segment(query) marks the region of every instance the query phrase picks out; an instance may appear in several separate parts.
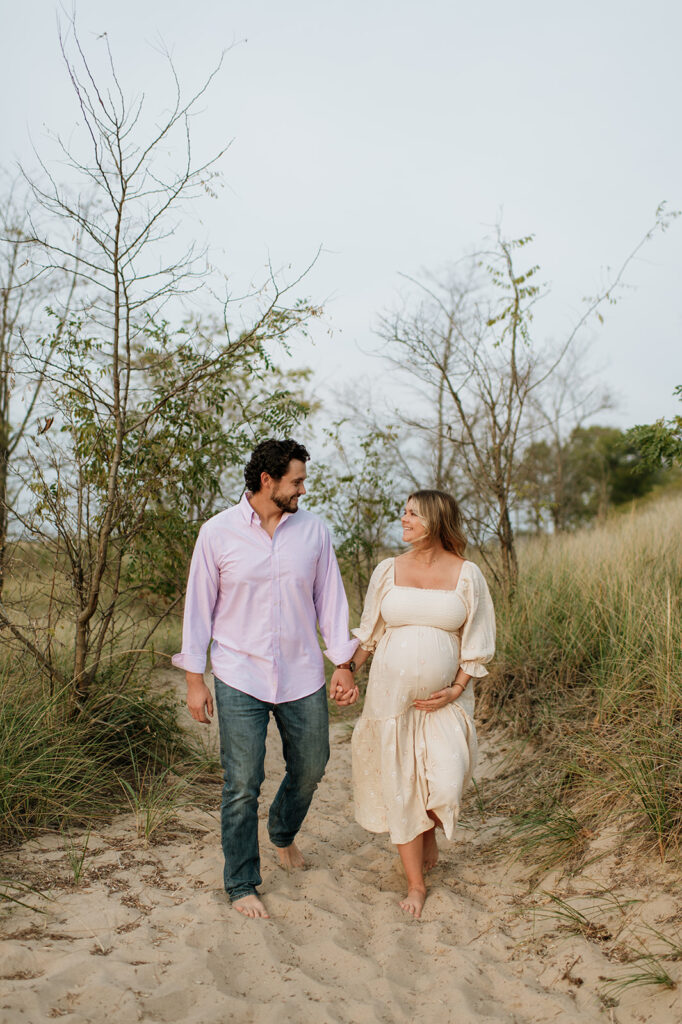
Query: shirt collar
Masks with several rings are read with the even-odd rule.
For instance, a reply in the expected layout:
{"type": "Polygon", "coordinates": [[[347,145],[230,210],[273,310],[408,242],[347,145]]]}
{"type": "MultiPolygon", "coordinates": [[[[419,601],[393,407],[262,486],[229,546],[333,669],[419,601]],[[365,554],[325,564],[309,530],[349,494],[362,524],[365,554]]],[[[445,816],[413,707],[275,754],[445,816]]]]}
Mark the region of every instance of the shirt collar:
{"type": "Polygon", "coordinates": [[[260,524],[260,518],[251,505],[248,499],[248,495],[250,492],[245,491],[240,501],[238,506],[243,517],[247,523],[251,524],[252,523],[254,516],[260,524]]]}
{"type": "MultiPolygon", "coordinates": [[[[251,493],[245,491],[240,501],[238,506],[245,521],[250,525],[255,521],[259,526],[261,521],[259,516],[248,500],[248,495],[251,493]]],[[[291,517],[291,513],[283,512],[279,525],[287,519],[291,517]]]]}

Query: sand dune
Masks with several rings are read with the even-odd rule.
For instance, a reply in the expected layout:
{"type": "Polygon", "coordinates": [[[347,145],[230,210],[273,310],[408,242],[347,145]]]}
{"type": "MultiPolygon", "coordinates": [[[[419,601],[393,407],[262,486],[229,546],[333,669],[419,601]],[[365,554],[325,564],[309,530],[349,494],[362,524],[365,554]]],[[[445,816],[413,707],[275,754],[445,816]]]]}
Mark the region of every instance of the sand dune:
{"type": "MultiPolygon", "coordinates": [[[[300,839],[308,869],[290,874],[279,868],[263,831],[263,892],[272,920],[251,922],[230,909],[222,892],[217,813],[185,810],[162,842],[146,846],[137,836],[131,814],[91,835],[81,884],[75,888],[61,838],[46,836],[5,857],[3,874],[13,871],[46,886],[52,897],[42,916],[23,909],[4,910],[0,922],[0,1024],[39,1024],[62,1017],[73,1024],[126,1024],[140,1021],[256,1024],[332,1022],[346,1024],[383,1024],[420,1020],[457,1024],[538,1024],[566,1021],[680,1024],[682,1005],[678,991],[634,987],[616,998],[604,996],[604,977],[618,976],[625,970],[615,954],[646,911],[653,922],[673,917],[680,904],[671,902],[671,880],[663,868],[640,869],[640,891],[648,901],[602,917],[606,924],[601,937],[567,934],[557,919],[534,915],[528,908],[548,899],[528,893],[520,868],[510,871],[491,842],[490,821],[483,825],[473,810],[455,842],[444,845],[440,862],[430,877],[430,893],[422,921],[408,920],[396,905],[403,885],[399,862],[386,836],[370,836],[351,820],[349,727],[334,726],[332,760],[300,839]]],[[[263,810],[277,787],[281,762],[275,733],[270,738],[263,810]]],[[[495,772],[495,760],[485,746],[481,776],[495,772]]],[[[594,879],[573,880],[575,898],[595,885],[594,879]]],[[[679,981],[679,963],[666,965],[679,981]]]]}

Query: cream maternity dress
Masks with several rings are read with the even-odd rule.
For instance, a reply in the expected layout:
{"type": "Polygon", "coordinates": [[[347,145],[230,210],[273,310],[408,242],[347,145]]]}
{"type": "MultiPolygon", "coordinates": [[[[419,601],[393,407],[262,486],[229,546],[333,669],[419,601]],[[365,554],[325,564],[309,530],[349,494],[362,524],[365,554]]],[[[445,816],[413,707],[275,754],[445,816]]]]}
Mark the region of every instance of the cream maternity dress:
{"type": "Polygon", "coordinates": [[[363,648],[373,653],[365,704],[352,736],[355,819],[370,832],[389,832],[392,843],[405,844],[434,825],[426,812],[431,809],[442,822],[447,837],[451,839],[458,819],[462,792],[470,780],[476,765],[477,747],[474,723],[474,679],[456,701],[432,713],[415,709],[411,703],[451,684],[460,666],[473,678],[487,675],[484,665],[493,657],[495,638],[495,617],[491,599],[483,574],[473,562],[465,561],[455,590],[433,590],[395,585],[393,557],[377,565],[368,588],[360,627],[353,631],[363,648]]]}

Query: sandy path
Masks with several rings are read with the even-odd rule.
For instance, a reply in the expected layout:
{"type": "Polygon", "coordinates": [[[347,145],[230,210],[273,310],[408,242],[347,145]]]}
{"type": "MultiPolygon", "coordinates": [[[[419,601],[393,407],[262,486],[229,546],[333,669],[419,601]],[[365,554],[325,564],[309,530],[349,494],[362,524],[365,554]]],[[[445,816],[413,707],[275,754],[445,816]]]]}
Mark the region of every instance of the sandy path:
{"type": "MultiPolygon", "coordinates": [[[[334,726],[332,761],[309,816],[300,844],[309,864],[306,871],[288,874],[279,867],[262,831],[263,893],[273,919],[251,922],[230,909],[222,892],[217,813],[183,810],[175,835],[148,847],[137,838],[130,814],[92,835],[80,887],[69,885],[69,863],[59,836],[43,837],[4,859],[3,871],[32,869],[49,882],[54,899],[43,916],[19,908],[0,917],[0,1024],[39,1024],[62,1017],[74,1024],[122,1024],[141,1021],[255,1024],[331,1022],[366,1024],[422,1020],[456,1024],[541,1024],[558,1021],[680,1024],[682,1008],[678,991],[631,989],[613,1006],[600,999],[601,978],[620,974],[606,943],[564,933],[554,921],[519,912],[528,903],[527,888],[490,854],[489,834],[470,810],[470,827],[444,849],[430,880],[431,890],[422,922],[407,919],[396,905],[403,888],[399,864],[387,837],[369,835],[351,820],[349,728],[334,726]]],[[[270,738],[262,817],[279,781],[281,758],[275,733],[270,738]]],[[[667,879],[656,878],[658,904],[650,903],[655,921],[668,912],[667,879]]],[[[480,778],[495,770],[494,760],[484,758],[480,778]]],[[[670,964],[671,972],[680,980],[679,964],[670,964]]]]}

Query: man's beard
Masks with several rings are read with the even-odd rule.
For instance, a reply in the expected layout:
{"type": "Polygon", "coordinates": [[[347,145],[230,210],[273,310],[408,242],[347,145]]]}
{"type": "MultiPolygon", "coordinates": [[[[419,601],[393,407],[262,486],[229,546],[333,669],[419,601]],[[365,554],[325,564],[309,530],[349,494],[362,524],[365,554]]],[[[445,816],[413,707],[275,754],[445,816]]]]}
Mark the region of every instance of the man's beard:
{"type": "Polygon", "coordinates": [[[288,498],[282,497],[276,494],[271,495],[271,499],[281,511],[293,514],[298,511],[298,507],[297,503],[298,495],[294,495],[288,498]]]}

